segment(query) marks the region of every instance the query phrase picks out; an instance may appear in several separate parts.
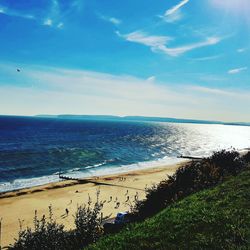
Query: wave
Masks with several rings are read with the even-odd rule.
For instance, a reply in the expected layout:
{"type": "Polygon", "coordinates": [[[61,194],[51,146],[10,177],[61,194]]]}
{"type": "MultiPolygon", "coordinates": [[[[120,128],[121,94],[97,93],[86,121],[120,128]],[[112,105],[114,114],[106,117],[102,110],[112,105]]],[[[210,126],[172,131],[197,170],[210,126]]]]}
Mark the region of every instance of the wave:
{"type": "MultiPolygon", "coordinates": [[[[65,172],[65,176],[66,175],[73,178],[89,178],[93,177],[109,175],[114,174],[120,174],[125,173],[130,171],[146,169],[157,167],[161,167],[165,166],[167,167],[176,164],[181,163],[186,161],[186,159],[174,157],[165,156],[165,157],[154,160],[141,162],[125,165],[119,165],[111,166],[106,164],[114,160],[109,160],[90,166],[83,168],[74,168],[69,170],[65,172]]],[[[17,179],[13,181],[9,182],[0,182],[0,192],[4,192],[17,190],[27,188],[43,185],[60,181],[59,176],[59,172],[55,172],[54,174],[45,176],[32,178],[22,179],[17,179]]],[[[246,148],[242,149],[237,149],[241,152],[245,152],[246,148]]],[[[212,153],[207,153],[206,157],[212,153]]],[[[197,158],[202,155],[197,154],[197,158]]]]}
{"type": "MultiPolygon", "coordinates": [[[[79,168],[75,168],[67,171],[65,174],[66,175],[73,178],[87,178],[112,174],[116,174],[128,172],[128,171],[146,169],[156,167],[167,166],[185,161],[186,160],[182,159],[171,157],[164,157],[164,158],[152,161],[135,163],[135,164],[124,165],[116,166],[103,166],[107,161],[91,166],[87,166],[89,167],[84,169],[79,168]]],[[[52,175],[45,176],[32,178],[22,179],[17,179],[13,181],[9,182],[4,182],[0,183],[0,192],[4,192],[11,191],[38,186],[51,183],[60,181],[59,176],[59,172],[57,172],[52,175]]]]}
{"type": "Polygon", "coordinates": [[[33,178],[23,179],[17,179],[13,181],[9,182],[4,182],[0,183],[0,192],[4,192],[17,190],[31,187],[38,186],[55,182],[58,182],[59,180],[59,176],[57,175],[49,175],[47,176],[37,177],[33,178]]]}

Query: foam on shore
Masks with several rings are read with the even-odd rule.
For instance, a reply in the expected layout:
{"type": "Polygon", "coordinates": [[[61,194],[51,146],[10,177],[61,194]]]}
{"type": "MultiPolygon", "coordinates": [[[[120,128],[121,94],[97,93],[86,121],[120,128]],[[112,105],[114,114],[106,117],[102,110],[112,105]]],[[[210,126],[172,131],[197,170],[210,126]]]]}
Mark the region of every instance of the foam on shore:
{"type": "MultiPolygon", "coordinates": [[[[173,157],[164,157],[164,158],[152,161],[142,162],[137,163],[128,165],[116,166],[103,166],[103,164],[96,164],[83,169],[78,168],[72,169],[63,174],[67,176],[73,178],[88,178],[107,175],[125,173],[130,171],[147,169],[152,168],[159,167],[168,166],[186,161],[187,160],[173,157]]],[[[55,173],[52,175],[45,176],[26,179],[17,179],[12,182],[8,182],[0,183],[0,192],[5,192],[23,189],[43,185],[60,181],[59,173],[55,173]]]]}

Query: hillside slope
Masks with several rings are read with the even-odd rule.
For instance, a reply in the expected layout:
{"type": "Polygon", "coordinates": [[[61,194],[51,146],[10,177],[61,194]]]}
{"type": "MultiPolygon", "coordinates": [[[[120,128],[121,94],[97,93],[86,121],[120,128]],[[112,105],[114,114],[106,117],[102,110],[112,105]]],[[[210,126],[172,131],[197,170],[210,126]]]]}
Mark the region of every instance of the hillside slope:
{"type": "Polygon", "coordinates": [[[118,234],[102,238],[95,245],[89,246],[89,249],[184,249],[250,249],[250,168],[237,176],[229,178],[228,180],[214,188],[197,193],[186,198],[170,206],[155,216],[142,223],[135,224],[128,227],[118,234]]]}

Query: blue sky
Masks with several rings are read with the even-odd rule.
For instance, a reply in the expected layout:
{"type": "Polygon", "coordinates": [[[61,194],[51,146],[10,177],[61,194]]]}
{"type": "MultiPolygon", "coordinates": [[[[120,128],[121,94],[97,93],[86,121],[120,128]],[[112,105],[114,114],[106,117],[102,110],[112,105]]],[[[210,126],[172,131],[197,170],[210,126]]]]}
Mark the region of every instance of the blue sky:
{"type": "Polygon", "coordinates": [[[0,114],[30,115],[39,114],[93,114],[138,115],[191,118],[232,121],[250,121],[250,14],[250,0],[167,0],[132,0],[123,1],[111,0],[38,0],[1,0],[0,5],[0,114]]]}

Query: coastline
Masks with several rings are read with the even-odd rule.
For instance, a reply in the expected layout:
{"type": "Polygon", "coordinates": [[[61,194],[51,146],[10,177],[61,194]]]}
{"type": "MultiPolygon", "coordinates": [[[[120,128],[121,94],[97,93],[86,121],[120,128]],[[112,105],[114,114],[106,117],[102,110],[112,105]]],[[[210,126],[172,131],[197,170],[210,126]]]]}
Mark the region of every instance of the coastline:
{"type": "Polygon", "coordinates": [[[174,164],[124,172],[122,173],[105,175],[91,178],[85,178],[80,181],[62,181],[20,190],[11,191],[0,194],[0,215],[3,219],[2,224],[2,245],[6,246],[12,243],[17,236],[20,227],[18,219],[22,220],[22,227],[25,228],[28,226],[32,227],[35,210],[37,210],[38,217],[44,215],[48,216],[48,206],[52,204],[54,218],[58,222],[64,224],[66,229],[73,229],[74,214],[78,205],[87,203],[89,196],[95,202],[97,190],[100,190],[100,200],[106,200],[102,211],[104,216],[115,217],[117,212],[129,210],[129,203],[133,201],[136,194],[142,199],[145,197],[145,188],[151,186],[155,183],[158,183],[162,180],[167,178],[167,175],[171,175],[181,166],[190,161],[188,159],[182,162],[174,164]],[[66,207],[70,211],[68,216],[64,216],[66,207]],[[120,202],[120,206],[116,208],[116,202],[120,202]],[[129,198],[129,202],[125,201],[129,198]],[[112,196],[112,201],[109,200],[112,196]]]}
{"type": "MultiPolygon", "coordinates": [[[[122,174],[126,173],[130,171],[135,171],[143,169],[147,169],[164,166],[176,164],[180,163],[190,158],[186,157],[164,157],[155,160],[140,162],[132,164],[127,165],[115,166],[106,166],[100,167],[99,164],[96,167],[95,165],[82,170],[78,169],[72,169],[61,174],[61,175],[66,176],[72,179],[78,179],[85,180],[92,179],[96,177],[100,177],[112,175],[122,174]],[[86,172],[83,170],[87,170],[86,172]]],[[[14,191],[18,192],[19,191],[25,190],[36,187],[53,184],[54,183],[58,183],[62,181],[59,177],[59,172],[53,174],[45,176],[29,178],[27,179],[18,179],[12,182],[0,183],[0,199],[2,194],[7,193],[14,191]]]]}

